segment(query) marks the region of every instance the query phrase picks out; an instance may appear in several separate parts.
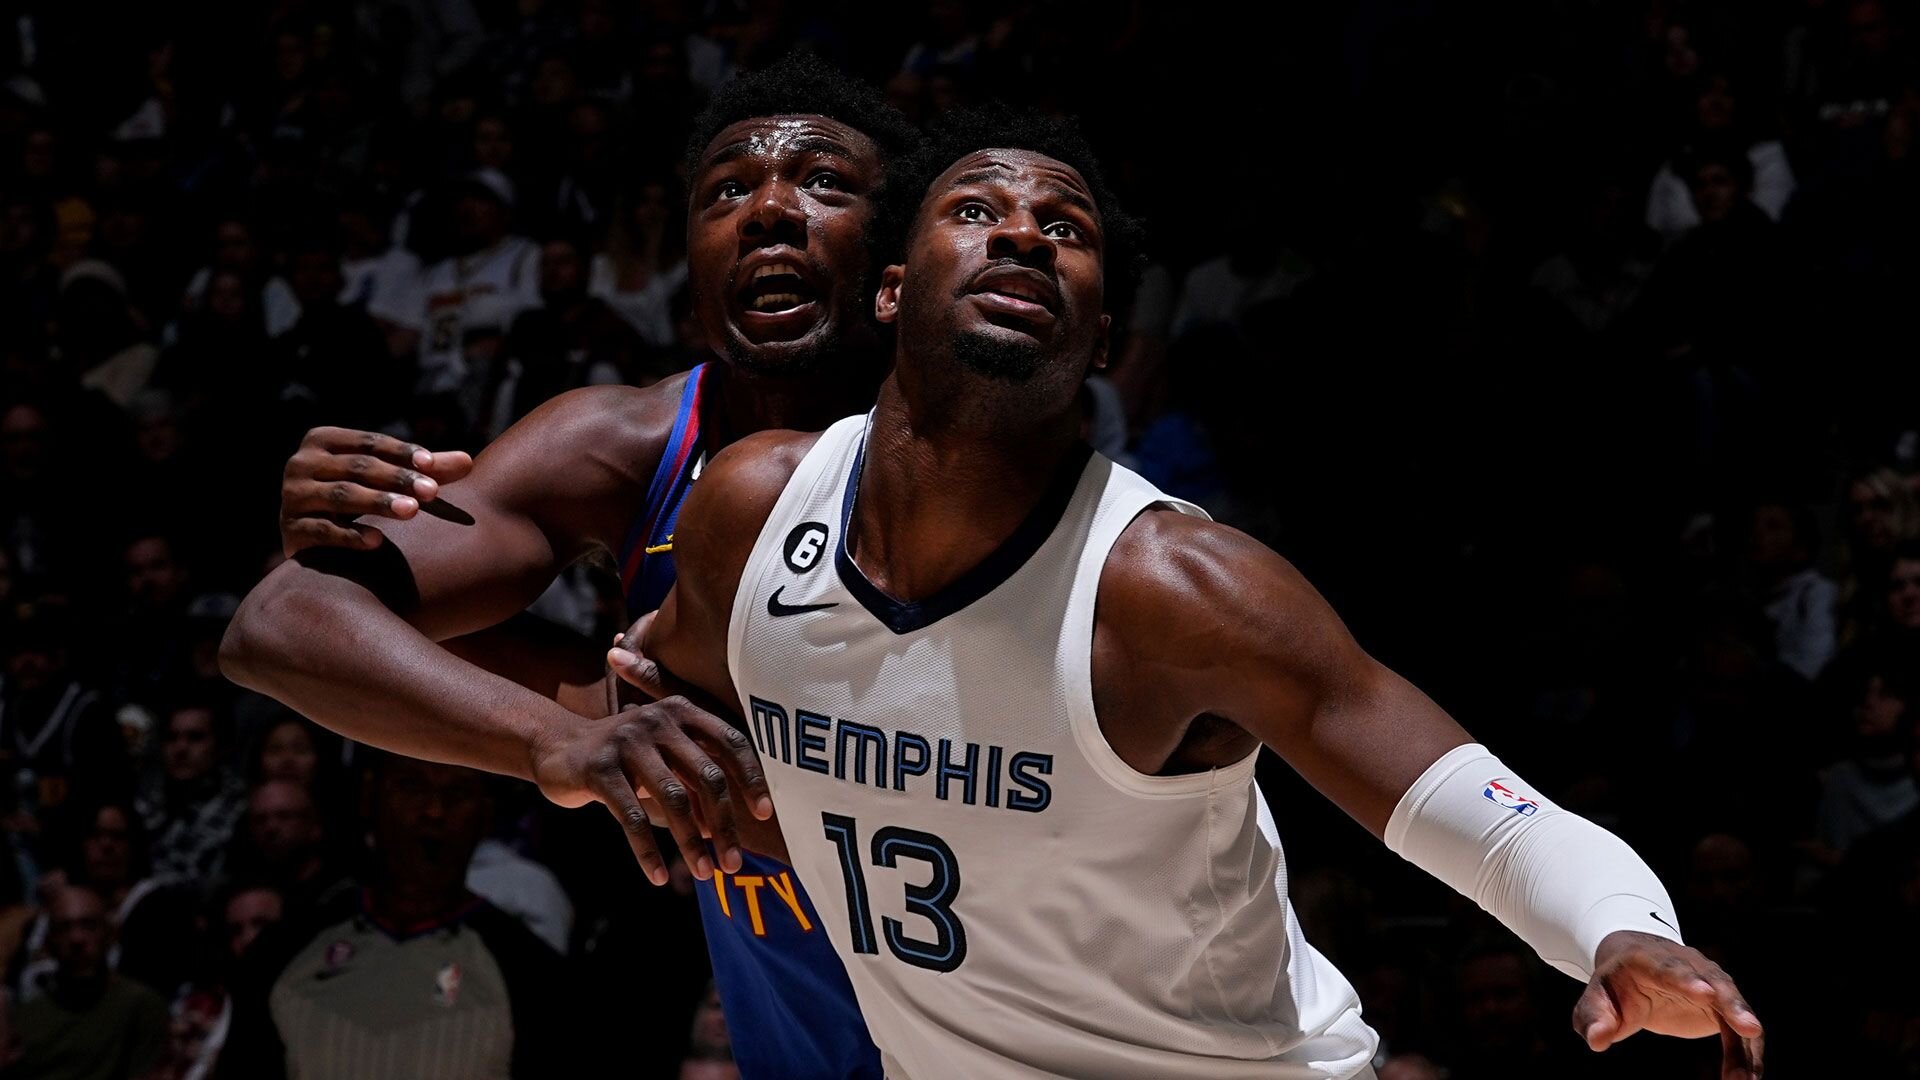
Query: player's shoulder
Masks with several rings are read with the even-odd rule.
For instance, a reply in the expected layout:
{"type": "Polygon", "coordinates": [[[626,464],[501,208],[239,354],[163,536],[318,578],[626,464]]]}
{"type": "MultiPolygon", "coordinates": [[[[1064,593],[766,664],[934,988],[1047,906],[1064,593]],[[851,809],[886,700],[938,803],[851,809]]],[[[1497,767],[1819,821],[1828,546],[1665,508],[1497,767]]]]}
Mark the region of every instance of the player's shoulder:
{"type": "Polygon", "coordinates": [[[569,477],[604,471],[643,484],[649,481],[672,433],[687,375],[682,374],[649,386],[599,385],[569,390],[549,399],[511,427],[481,458],[511,454],[538,468],[554,482],[564,484],[569,477]],[[605,470],[581,468],[596,463],[606,466],[605,470]]]}
{"type": "Polygon", "coordinates": [[[730,558],[719,553],[730,552],[745,557],[803,459],[819,439],[821,433],[769,430],[748,435],[727,446],[707,463],[682,510],[677,527],[676,554],[685,581],[689,564],[700,566],[709,557],[730,558]]]}
{"type": "Polygon", "coordinates": [[[1171,619],[1188,626],[1275,614],[1265,609],[1285,605],[1310,587],[1286,559],[1243,531],[1200,516],[1185,513],[1162,504],[1142,511],[1128,524],[1109,551],[1101,573],[1096,609],[1103,628],[1150,640],[1163,636],[1171,619]]]}

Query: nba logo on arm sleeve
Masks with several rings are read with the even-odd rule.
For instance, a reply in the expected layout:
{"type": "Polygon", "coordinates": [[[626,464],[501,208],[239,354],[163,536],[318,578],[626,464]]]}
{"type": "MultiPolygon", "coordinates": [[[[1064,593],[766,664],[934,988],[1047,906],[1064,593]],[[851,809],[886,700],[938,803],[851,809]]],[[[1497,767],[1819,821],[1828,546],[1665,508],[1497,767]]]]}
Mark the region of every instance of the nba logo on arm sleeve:
{"type": "Polygon", "coordinates": [[[1540,809],[1537,800],[1519,794],[1496,779],[1489,781],[1483,791],[1483,796],[1488,800],[1521,816],[1531,816],[1540,809]]]}

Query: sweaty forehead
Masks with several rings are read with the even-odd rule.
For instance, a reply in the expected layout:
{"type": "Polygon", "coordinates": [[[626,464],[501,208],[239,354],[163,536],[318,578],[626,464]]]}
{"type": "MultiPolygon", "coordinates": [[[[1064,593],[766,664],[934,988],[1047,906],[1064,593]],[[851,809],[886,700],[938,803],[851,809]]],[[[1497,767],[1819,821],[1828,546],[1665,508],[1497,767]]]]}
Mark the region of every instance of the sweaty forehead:
{"type": "Polygon", "coordinates": [[[940,192],[962,184],[983,182],[1030,183],[1060,188],[1091,201],[1090,188],[1077,169],[1045,154],[1029,150],[998,148],[973,152],[955,161],[931,185],[930,192],[940,192]]]}
{"type": "Polygon", "coordinates": [[[864,134],[848,125],[828,117],[810,113],[748,118],[729,125],[714,137],[701,155],[699,166],[702,170],[745,156],[776,160],[818,151],[833,152],[857,162],[875,165],[880,164],[880,153],[875,143],[864,134]]]}

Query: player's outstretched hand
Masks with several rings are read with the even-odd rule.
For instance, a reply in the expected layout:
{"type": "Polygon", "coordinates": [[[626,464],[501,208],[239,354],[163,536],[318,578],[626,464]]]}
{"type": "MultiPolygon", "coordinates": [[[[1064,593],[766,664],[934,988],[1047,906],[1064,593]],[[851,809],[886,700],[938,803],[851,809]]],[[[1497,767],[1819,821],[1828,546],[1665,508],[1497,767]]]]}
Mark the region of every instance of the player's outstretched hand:
{"type": "Polygon", "coordinates": [[[1595,975],[1573,1011],[1574,1028],[1594,1051],[1601,1051],[1641,1030],[1687,1038],[1720,1035],[1723,1047],[1721,1080],[1761,1080],[1764,1036],[1761,1023],[1729,975],[1698,951],[1655,936],[1622,930],[1607,936],[1597,950],[1595,975]]]}
{"type": "Polygon", "coordinates": [[[463,451],[433,453],[422,447],[379,433],[332,427],[311,428],[284,467],[280,521],[283,549],[289,557],[309,547],[340,547],[363,550],[378,547],[383,535],[370,525],[355,524],[352,519],[365,514],[407,520],[439,495],[439,485],[459,480],[472,470],[473,458],[463,451]]]}
{"type": "Polygon", "coordinates": [[[651,831],[654,825],[667,827],[696,878],[707,881],[715,869],[702,833],[709,833],[722,870],[732,874],[742,866],[741,843],[733,809],[738,798],[757,819],[768,820],[774,809],[753,743],[733,725],[680,695],[668,695],[657,701],[627,706],[608,718],[548,729],[534,750],[533,775],[546,797],[565,807],[597,801],[607,806],[621,824],[636,857],[654,885],[666,884],[669,872],[651,831]]]}

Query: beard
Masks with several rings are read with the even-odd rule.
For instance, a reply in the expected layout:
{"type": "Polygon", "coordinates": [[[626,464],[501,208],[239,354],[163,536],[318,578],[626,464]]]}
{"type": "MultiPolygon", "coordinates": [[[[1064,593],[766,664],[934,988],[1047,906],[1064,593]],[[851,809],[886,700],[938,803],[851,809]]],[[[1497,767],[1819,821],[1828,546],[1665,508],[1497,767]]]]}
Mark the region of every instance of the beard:
{"type": "Polygon", "coordinates": [[[1013,338],[987,333],[967,333],[956,336],[952,344],[952,356],[962,365],[975,373],[1014,384],[1026,383],[1040,369],[1045,358],[1041,342],[1031,338],[1013,338]]]}
{"type": "MultiPolygon", "coordinates": [[[[729,362],[738,369],[754,375],[782,377],[805,376],[824,367],[841,348],[841,335],[838,321],[828,323],[817,336],[803,347],[783,350],[777,359],[769,359],[760,351],[765,347],[749,344],[729,335],[725,338],[725,348],[729,362]]],[[[771,343],[777,348],[786,343],[771,343]]]]}

